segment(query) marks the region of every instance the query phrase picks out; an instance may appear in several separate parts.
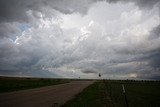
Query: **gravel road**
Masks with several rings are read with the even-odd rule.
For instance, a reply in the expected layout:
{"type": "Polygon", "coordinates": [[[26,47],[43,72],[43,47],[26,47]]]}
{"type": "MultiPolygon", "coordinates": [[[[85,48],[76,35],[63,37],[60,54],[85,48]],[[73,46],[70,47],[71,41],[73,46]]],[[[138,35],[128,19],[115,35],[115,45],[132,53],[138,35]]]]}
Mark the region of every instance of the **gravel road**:
{"type": "Polygon", "coordinates": [[[39,88],[26,90],[18,91],[14,92],[4,93],[0,94],[0,107],[55,107],[53,106],[58,107],[63,104],[67,101],[74,97],[74,96],[80,92],[86,87],[93,83],[93,81],[73,81],[69,83],[56,85],[39,88]]]}

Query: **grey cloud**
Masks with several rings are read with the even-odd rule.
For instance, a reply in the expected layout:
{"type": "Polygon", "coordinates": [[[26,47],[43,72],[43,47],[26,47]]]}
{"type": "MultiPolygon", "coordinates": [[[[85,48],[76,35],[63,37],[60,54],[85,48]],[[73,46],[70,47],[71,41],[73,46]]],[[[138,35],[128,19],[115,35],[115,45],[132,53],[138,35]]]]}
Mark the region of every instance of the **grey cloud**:
{"type": "Polygon", "coordinates": [[[160,4],[159,0],[106,0],[110,3],[124,2],[122,3],[132,2],[139,6],[139,8],[151,8],[155,5],[157,4],[159,7],[159,2],[160,4]]]}
{"type": "Polygon", "coordinates": [[[158,50],[157,50],[154,52],[150,53],[146,59],[150,60],[149,61],[149,66],[153,67],[155,69],[160,69],[160,49],[158,50]]]}
{"type": "Polygon", "coordinates": [[[0,23],[0,37],[3,37],[1,38],[6,37],[10,37],[16,39],[15,37],[21,34],[21,32],[19,28],[17,28],[17,24],[15,23],[0,23]]]}
{"type": "Polygon", "coordinates": [[[138,80],[139,79],[147,79],[156,80],[160,80],[160,76],[159,71],[160,69],[154,70],[151,68],[147,68],[149,69],[144,69],[138,72],[140,73],[137,75],[138,80]],[[152,70],[152,74],[151,72],[152,70]]]}
{"type": "Polygon", "coordinates": [[[7,0],[1,0],[0,3],[0,22],[5,22],[3,21],[11,22],[15,21],[22,22],[26,22],[30,19],[27,18],[29,18],[26,13],[29,10],[38,11],[43,12],[43,9],[46,8],[50,7],[63,13],[67,14],[75,12],[86,13],[87,10],[89,5],[98,0],[89,0],[85,1],[79,0],[78,1],[72,0],[39,0],[32,0],[28,1],[22,0],[11,0],[13,1],[7,0]]]}
{"type": "Polygon", "coordinates": [[[6,76],[19,76],[17,77],[21,76],[24,77],[22,76],[29,77],[35,77],[50,78],[63,78],[59,75],[55,74],[52,72],[52,73],[46,70],[40,70],[36,69],[32,70],[34,69],[30,70],[22,70],[24,69],[19,70],[15,70],[11,69],[13,70],[0,70],[1,74],[2,77],[3,75],[6,76]]]}
{"type": "MultiPolygon", "coordinates": [[[[45,24],[38,28],[39,27],[32,26],[30,30],[23,32],[23,35],[19,34],[17,41],[13,41],[11,37],[14,34],[21,33],[20,28],[17,28],[15,22],[24,24],[28,21],[33,21],[28,23],[32,25],[32,22],[37,24],[41,24],[40,19],[44,21],[46,17],[42,18],[38,15],[38,11],[43,13],[47,16],[50,12],[49,9],[54,9],[53,13],[57,11],[61,12],[65,14],[70,14],[74,12],[78,12],[82,14],[86,14],[89,7],[92,3],[97,2],[97,0],[84,1],[82,0],[78,1],[70,0],[39,1],[35,0],[29,2],[17,0],[13,2],[13,1],[2,0],[0,8],[0,36],[3,38],[0,38],[0,74],[10,74],[17,75],[15,74],[34,76],[61,76],[47,69],[57,70],[60,75],[61,71],[59,69],[70,71],[75,70],[76,74],[76,70],[80,70],[82,74],[87,75],[91,74],[100,73],[99,72],[105,75],[119,75],[126,76],[132,73],[136,73],[141,78],[151,78],[150,76],[144,75],[145,73],[152,74],[153,79],[156,73],[157,75],[160,67],[160,54],[159,49],[160,47],[156,45],[155,40],[159,41],[159,25],[149,32],[150,33],[149,38],[146,45],[141,45],[135,43],[131,44],[129,39],[129,37],[133,35],[127,35],[127,39],[123,40],[123,37],[119,37],[119,35],[115,35],[105,34],[105,36],[101,33],[105,30],[110,33],[107,28],[102,30],[98,25],[94,24],[89,27],[87,23],[85,26],[90,33],[81,36],[81,32],[75,28],[67,30],[61,26],[57,24],[53,24],[48,28],[44,28],[45,24]],[[31,10],[32,13],[30,17],[25,12],[31,10]],[[150,71],[144,72],[149,68],[150,71]],[[81,38],[87,36],[83,39],[81,38]],[[155,74],[152,73],[153,70],[155,74]],[[141,71],[143,68],[143,72],[141,71]]],[[[134,1],[129,1],[129,2],[133,2],[142,8],[151,8],[159,2],[157,0],[143,1],[136,0],[134,1]]],[[[118,1],[109,0],[108,3],[114,3],[118,1]]],[[[128,3],[128,1],[122,0],[119,1],[128,3]]],[[[56,14],[50,14],[54,16],[56,14]]]]}
{"type": "MultiPolygon", "coordinates": [[[[160,1],[158,0],[135,0],[136,2],[136,3],[140,8],[143,7],[147,8],[147,7],[151,8],[155,5],[156,5],[160,6],[160,1]]],[[[134,0],[133,0],[133,1],[134,1],[134,0]]]]}
{"type": "MultiPolygon", "coordinates": [[[[151,75],[153,76],[149,76],[148,79],[155,80],[160,80],[160,75],[151,75]]],[[[142,76],[142,78],[143,78],[143,77],[142,76]]],[[[144,77],[144,79],[145,79],[145,78],[144,77]]]]}
{"type": "Polygon", "coordinates": [[[14,1],[6,0],[1,0],[0,3],[0,22],[6,21],[8,22],[12,21],[10,22],[15,21],[23,21],[27,19],[27,15],[25,13],[27,9],[26,6],[23,5],[26,5],[27,2],[21,2],[18,0],[12,0],[14,1]]]}
{"type": "Polygon", "coordinates": [[[87,70],[83,70],[80,72],[87,74],[97,74],[99,72],[91,69],[85,69],[87,70]]]}
{"type": "Polygon", "coordinates": [[[97,73],[97,71],[93,70],[88,70],[90,69],[86,70],[82,70],[81,72],[88,74],[91,73],[97,73]]]}
{"type": "MultiPolygon", "coordinates": [[[[24,0],[11,0],[13,1],[7,0],[1,0],[0,3],[0,22],[5,22],[3,21],[11,22],[15,21],[22,22],[27,22],[29,17],[27,16],[26,11],[30,10],[43,12],[43,8],[46,8],[50,7],[63,13],[68,14],[75,12],[80,12],[78,13],[86,14],[91,4],[100,1],[104,1],[102,0],[77,0],[79,1],[75,0],[32,0],[28,1],[24,0]]],[[[141,8],[142,7],[153,7],[154,5],[159,3],[159,0],[124,0],[107,0],[107,2],[112,3],[112,2],[114,3],[119,1],[126,2],[133,2],[141,8]]]]}
{"type": "MultiPolygon", "coordinates": [[[[28,1],[24,0],[11,0],[13,1],[7,0],[1,0],[0,3],[0,23],[3,23],[1,24],[0,25],[0,36],[6,37],[7,36],[11,34],[9,33],[19,33],[18,29],[20,29],[12,25],[11,27],[10,22],[28,23],[32,23],[36,21],[33,21],[39,18],[39,17],[37,14],[37,12],[41,12],[47,16],[48,17],[49,17],[51,13],[52,15],[54,14],[49,11],[51,8],[53,9],[61,12],[65,14],[70,14],[76,12],[78,12],[82,14],[86,14],[91,5],[92,4],[99,1],[104,1],[102,0],[77,0],[79,1],[75,0],[32,0],[28,1]],[[33,14],[32,13],[32,17],[35,17],[35,19],[31,18],[26,12],[30,10],[32,10],[33,14]],[[9,31],[4,31],[7,30],[9,31]]],[[[154,5],[159,3],[159,0],[133,0],[128,1],[124,0],[107,0],[107,2],[112,3],[119,2],[117,1],[128,2],[133,2],[141,8],[142,7],[153,7],[154,5]]]]}
{"type": "MultiPolygon", "coordinates": [[[[144,57],[146,58],[142,58],[148,60],[149,62],[149,66],[153,67],[155,69],[160,69],[160,46],[156,46],[158,47],[152,47],[155,48],[151,50],[146,53],[148,55],[146,56],[144,57]]],[[[154,42],[152,42],[153,45],[155,41],[156,40],[159,40],[160,38],[160,23],[159,25],[153,28],[150,32],[149,39],[150,41],[154,41],[154,42]]],[[[156,42],[160,42],[158,41],[157,41],[156,42]]]]}
{"type": "Polygon", "coordinates": [[[150,31],[150,34],[149,39],[156,39],[160,37],[160,23],[158,26],[154,27],[152,31],[150,31]]]}

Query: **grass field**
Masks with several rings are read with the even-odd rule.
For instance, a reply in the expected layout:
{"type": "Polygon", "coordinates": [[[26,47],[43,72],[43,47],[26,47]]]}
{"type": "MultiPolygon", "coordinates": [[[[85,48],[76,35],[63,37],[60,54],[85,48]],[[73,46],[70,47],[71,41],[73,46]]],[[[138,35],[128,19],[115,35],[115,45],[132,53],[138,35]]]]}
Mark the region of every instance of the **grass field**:
{"type": "Polygon", "coordinates": [[[74,99],[68,102],[64,105],[61,107],[103,107],[105,104],[105,96],[104,91],[105,87],[104,87],[105,85],[101,82],[96,82],[92,85],[91,85],[85,89],[84,89],[82,93],[81,93],[76,96],[75,97],[74,99]]]}
{"type": "Polygon", "coordinates": [[[59,84],[66,83],[70,81],[69,79],[54,79],[38,78],[26,78],[10,77],[0,77],[0,93],[7,92],[15,91],[20,90],[35,88],[46,86],[59,84]]]}
{"type": "MultiPolygon", "coordinates": [[[[76,98],[74,98],[62,106],[65,107],[126,107],[126,103],[124,95],[122,88],[122,83],[124,86],[126,91],[126,95],[128,103],[128,107],[160,107],[160,81],[139,81],[123,80],[125,81],[117,80],[98,80],[93,84],[89,86],[85,89],[79,94],[74,97],[76,98]]],[[[60,84],[72,81],[73,80],[65,79],[57,79],[37,78],[30,78],[4,77],[0,77],[0,93],[7,92],[15,91],[19,90],[35,88],[45,86],[60,84]]]]}
{"type": "Polygon", "coordinates": [[[126,81],[107,80],[103,81],[98,81],[84,90],[83,92],[78,95],[73,99],[66,103],[63,107],[126,107],[125,97],[124,96],[122,88],[122,84],[124,84],[124,88],[125,87],[128,104],[129,107],[160,107],[160,82],[148,81],[126,81]]]}

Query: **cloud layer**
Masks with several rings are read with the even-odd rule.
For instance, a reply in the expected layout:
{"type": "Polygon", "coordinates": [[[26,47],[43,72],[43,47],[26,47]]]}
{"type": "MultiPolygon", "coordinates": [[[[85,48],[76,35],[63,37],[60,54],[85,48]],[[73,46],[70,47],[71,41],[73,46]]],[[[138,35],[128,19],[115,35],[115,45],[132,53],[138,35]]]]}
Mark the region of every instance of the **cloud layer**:
{"type": "Polygon", "coordinates": [[[58,77],[79,78],[77,77],[86,78],[98,78],[98,73],[102,73],[102,78],[121,79],[160,79],[160,25],[159,8],[160,2],[157,0],[131,0],[127,1],[123,0],[116,1],[112,0],[103,1],[99,0],[81,0],[77,1],[73,0],[52,0],[54,1],[46,0],[33,0],[29,2],[28,1],[14,0],[16,1],[0,0],[0,15],[0,75],[32,76],[47,77],[58,77]]]}

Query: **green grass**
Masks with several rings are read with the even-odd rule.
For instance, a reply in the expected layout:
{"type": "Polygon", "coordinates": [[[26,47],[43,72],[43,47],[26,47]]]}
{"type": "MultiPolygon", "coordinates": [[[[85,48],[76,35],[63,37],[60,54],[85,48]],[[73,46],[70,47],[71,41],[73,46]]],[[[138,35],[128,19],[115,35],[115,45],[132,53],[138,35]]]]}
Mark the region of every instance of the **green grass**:
{"type": "Polygon", "coordinates": [[[120,84],[124,84],[126,92],[128,103],[129,107],[160,107],[160,82],[146,81],[147,82],[137,81],[106,81],[107,87],[109,91],[109,86],[111,89],[111,97],[115,107],[125,107],[126,105],[123,92],[122,91],[122,85],[120,84]]]}
{"type": "Polygon", "coordinates": [[[126,81],[107,80],[103,81],[98,81],[88,87],[82,92],[76,96],[74,96],[76,97],[62,106],[65,107],[126,107],[125,99],[124,96],[122,88],[122,84],[124,84],[126,92],[128,103],[129,107],[160,107],[160,82],[148,81],[126,81]]]}
{"type": "Polygon", "coordinates": [[[15,91],[27,89],[36,88],[46,86],[60,84],[70,82],[70,80],[64,79],[53,79],[37,78],[26,78],[10,77],[0,77],[0,93],[15,91]]]}
{"type": "Polygon", "coordinates": [[[103,82],[99,81],[96,82],[84,89],[82,93],[81,93],[76,96],[75,97],[75,98],[71,100],[61,107],[104,107],[105,104],[106,106],[105,95],[105,86],[103,82]]]}
{"type": "MultiPolygon", "coordinates": [[[[122,84],[124,84],[126,92],[129,107],[160,107],[160,83],[158,80],[157,82],[151,81],[131,81],[109,80],[105,80],[103,81],[97,81],[83,90],[80,94],[76,95],[73,99],[64,104],[63,107],[126,107],[126,105],[123,92],[122,91],[122,84]]],[[[55,79],[35,78],[23,78],[5,77],[0,77],[0,93],[28,89],[46,86],[60,84],[68,82],[72,81],[71,80],[63,79],[55,79]]]]}

